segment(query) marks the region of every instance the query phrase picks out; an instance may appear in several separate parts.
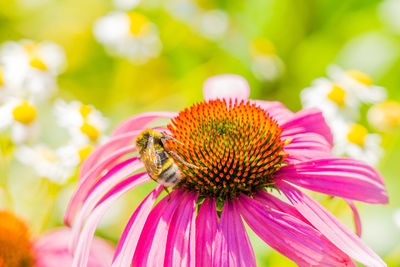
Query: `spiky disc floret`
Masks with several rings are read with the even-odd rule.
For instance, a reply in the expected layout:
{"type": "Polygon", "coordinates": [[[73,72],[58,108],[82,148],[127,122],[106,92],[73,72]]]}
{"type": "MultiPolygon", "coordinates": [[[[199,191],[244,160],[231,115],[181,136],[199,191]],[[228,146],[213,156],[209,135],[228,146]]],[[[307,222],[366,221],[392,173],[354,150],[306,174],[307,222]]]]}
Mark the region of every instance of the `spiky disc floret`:
{"type": "Polygon", "coordinates": [[[262,109],[248,102],[230,103],[220,100],[213,100],[196,104],[182,111],[168,126],[173,136],[185,145],[174,142],[168,142],[169,147],[186,161],[199,167],[198,169],[189,167],[176,161],[182,172],[183,178],[179,185],[187,189],[198,191],[201,196],[211,196],[219,199],[234,198],[241,193],[251,195],[259,187],[272,186],[271,177],[280,167],[286,156],[282,151],[284,143],[280,137],[281,129],[275,121],[262,109]]]}
{"type": "Polygon", "coordinates": [[[0,211],[0,267],[34,267],[34,258],[29,238],[28,230],[24,223],[21,221],[14,215],[9,212],[5,211],[0,211]]]}

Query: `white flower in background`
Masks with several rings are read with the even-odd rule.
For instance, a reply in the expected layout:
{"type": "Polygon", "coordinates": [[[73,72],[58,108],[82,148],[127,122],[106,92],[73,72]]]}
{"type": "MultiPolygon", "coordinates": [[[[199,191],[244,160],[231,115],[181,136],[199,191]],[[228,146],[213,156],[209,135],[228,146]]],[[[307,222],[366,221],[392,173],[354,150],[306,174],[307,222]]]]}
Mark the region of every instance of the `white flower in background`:
{"type": "Polygon", "coordinates": [[[169,11],[171,15],[177,19],[186,23],[193,24],[196,18],[201,11],[199,7],[197,5],[193,0],[168,0],[170,1],[165,1],[165,8],[169,11]]]}
{"type": "Polygon", "coordinates": [[[387,132],[395,129],[400,127],[400,103],[393,100],[388,100],[376,104],[371,107],[368,112],[367,117],[369,124],[373,126],[376,129],[380,131],[387,132]]]}
{"type": "Polygon", "coordinates": [[[104,142],[106,138],[104,132],[108,125],[108,121],[103,117],[101,113],[92,106],[83,104],[78,101],[74,101],[67,103],[63,100],[59,99],[55,101],[54,108],[54,112],[57,119],[57,123],[62,127],[67,129],[72,139],[72,143],[81,146],[90,144],[95,145],[104,142]]]}
{"type": "Polygon", "coordinates": [[[79,160],[72,156],[74,152],[71,147],[61,147],[54,150],[44,145],[39,144],[32,147],[26,146],[22,146],[17,149],[15,153],[16,158],[22,163],[33,168],[35,172],[39,177],[48,179],[53,182],[62,185],[73,175],[76,170],[76,166],[79,164],[79,160]]]}
{"type": "Polygon", "coordinates": [[[334,140],[333,153],[337,156],[348,156],[365,162],[375,167],[385,152],[381,146],[381,136],[378,134],[369,133],[367,129],[360,124],[354,123],[350,123],[337,119],[335,123],[331,128],[333,132],[334,140]]]}
{"type": "Polygon", "coordinates": [[[56,77],[62,70],[65,64],[65,54],[62,48],[56,44],[49,42],[41,42],[39,43],[28,40],[23,40],[18,42],[8,42],[4,43],[0,50],[0,62],[6,70],[3,74],[3,80],[6,81],[12,96],[27,98],[33,98],[39,100],[45,99],[57,89],[56,77]]]}
{"type": "Polygon", "coordinates": [[[229,17],[228,13],[223,10],[219,9],[206,9],[197,5],[199,4],[192,0],[169,0],[165,2],[165,7],[172,16],[190,26],[193,31],[195,31],[207,39],[215,41],[223,39],[228,31],[229,27],[229,17]]]}
{"type": "Polygon", "coordinates": [[[345,71],[337,66],[332,66],[328,68],[328,76],[341,87],[347,90],[351,91],[351,93],[361,101],[365,103],[376,103],[382,101],[386,99],[387,95],[385,88],[379,86],[373,85],[372,79],[366,74],[358,70],[351,70],[345,71]]]}
{"type": "Polygon", "coordinates": [[[311,87],[303,89],[300,95],[302,103],[304,108],[310,108],[315,107],[320,109],[323,113],[330,126],[334,128],[334,123],[338,116],[350,120],[357,120],[359,116],[360,101],[346,88],[341,87],[340,85],[326,78],[319,78],[314,80],[311,87]]]}
{"type": "Polygon", "coordinates": [[[146,62],[150,59],[156,57],[160,54],[162,46],[158,33],[157,27],[145,16],[136,12],[126,12],[115,11],[97,20],[94,26],[94,34],[97,40],[105,46],[110,54],[122,57],[125,57],[134,63],[138,64],[142,64],[146,62]]]}
{"type": "Polygon", "coordinates": [[[393,218],[395,223],[398,228],[400,228],[400,208],[398,208],[393,214],[393,218]]]}
{"type": "Polygon", "coordinates": [[[400,0],[386,0],[381,2],[378,8],[378,15],[381,21],[385,24],[393,31],[398,34],[400,34],[400,0]]]}
{"type": "Polygon", "coordinates": [[[5,101],[0,107],[0,131],[3,132],[11,128],[11,138],[14,143],[19,144],[26,142],[33,141],[37,137],[38,131],[36,122],[37,110],[35,105],[30,101],[24,99],[14,98],[9,97],[5,101]]]}
{"type": "Polygon", "coordinates": [[[251,69],[256,78],[262,81],[273,81],[279,78],[283,73],[284,69],[284,65],[281,59],[277,56],[275,47],[269,40],[263,37],[261,37],[254,40],[250,45],[250,51],[252,58],[251,69]]]}
{"type": "Polygon", "coordinates": [[[2,104],[5,100],[9,92],[8,91],[7,81],[4,78],[4,67],[0,65],[0,104],[2,104]]]}
{"type": "Polygon", "coordinates": [[[212,40],[219,40],[223,38],[227,32],[229,25],[229,18],[226,12],[222,10],[216,9],[210,10],[205,10],[199,13],[197,18],[195,22],[196,23],[196,27],[200,34],[206,38],[212,40]]]}
{"type": "Polygon", "coordinates": [[[129,10],[133,9],[139,5],[141,1],[142,0],[113,0],[113,2],[114,6],[118,9],[125,10],[129,10]]]}

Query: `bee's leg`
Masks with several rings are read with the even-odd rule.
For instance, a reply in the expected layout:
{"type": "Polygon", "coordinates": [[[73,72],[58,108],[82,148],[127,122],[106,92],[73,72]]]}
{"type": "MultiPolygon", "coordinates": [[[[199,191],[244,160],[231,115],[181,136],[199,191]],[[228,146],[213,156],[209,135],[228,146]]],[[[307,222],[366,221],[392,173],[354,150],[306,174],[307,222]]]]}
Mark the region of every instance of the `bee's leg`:
{"type": "Polygon", "coordinates": [[[164,189],[167,193],[169,198],[168,201],[170,201],[171,197],[170,193],[167,187],[165,186],[163,186],[164,189]]]}
{"type": "Polygon", "coordinates": [[[170,136],[165,134],[166,133],[161,132],[162,136],[161,139],[163,143],[163,140],[171,140],[178,143],[182,145],[184,145],[183,143],[174,138],[170,136]]]}
{"type": "Polygon", "coordinates": [[[167,153],[171,155],[175,158],[180,162],[185,165],[189,167],[195,168],[199,169],[199,167],[195,165],[189,163],[185,161],[178,155],[174,152],[170,150],[166,150],[167,153]]]}

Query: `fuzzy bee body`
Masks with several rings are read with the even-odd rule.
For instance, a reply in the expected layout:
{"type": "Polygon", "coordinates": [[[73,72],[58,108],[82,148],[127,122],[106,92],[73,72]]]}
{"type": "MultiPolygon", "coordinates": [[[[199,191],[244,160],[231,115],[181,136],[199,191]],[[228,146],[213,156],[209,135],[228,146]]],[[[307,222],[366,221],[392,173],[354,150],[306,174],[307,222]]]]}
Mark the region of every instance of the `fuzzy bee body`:
{"type": "Polygon", "coordinates": [[[196,168],[198,167],[184,161],[176,154],[172,151],[168,150],[165,143],[165,140],[172,140],[179,143],[181,143],[172,137],[156,131],[152,129],[149,129],[142,132],[136,139],[136,144],[139,153],[139,157],[143,163],[147,172],[152,179],[164,186],[164,188],[177,185],[182,178],[182,175],[177,164],[175,163],[174,158],[185,165],[196,168]]]}
{"type": "Polygon", "coordinates": [[[160,157],[161,161],[161,170],[160,174],[156,177],[151,177],[159,183],[166,187],[174,186],[174,185],[178,184],[182,177],[181,178],[181,173],[177,165],[171,157],[169,157],[168,153],[164,151],[157,151],[156,154],[160,157]]]}

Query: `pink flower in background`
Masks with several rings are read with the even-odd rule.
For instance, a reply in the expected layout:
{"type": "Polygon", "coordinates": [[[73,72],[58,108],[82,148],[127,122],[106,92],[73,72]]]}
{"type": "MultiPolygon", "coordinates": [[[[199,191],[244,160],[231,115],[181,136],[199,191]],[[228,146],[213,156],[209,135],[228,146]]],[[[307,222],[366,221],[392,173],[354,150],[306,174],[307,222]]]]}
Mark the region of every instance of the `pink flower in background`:
{"type": "Polygon", "coordinates": [[[364,163],[348,158],[334,158],[331,153],[332,135],[319,109],[306,109],[293,114],[280,103],[248,99],[249,87],[242,77],[231,75],[223,75],[211,78],[205,83],[204,90],[205,101],[194,105],[178,113],[164,111],[143,113],[133,116],[117,126],[108,142],[94,150],[81,167],[78,186],[70,202],[64,221],[71,226],[74,234],[72,246],[75,256],[73,266],[86,267],[94,233],[101,218],[118,198],[138,186],[151,181],[136,153],[135,138],[153,122],[160,118],[172,119],[169,125],[155,129],[174,137],[182,143],[167,141],[168,148],[189,163],[200,167],[196,168],[189,167],[176,160],[183,178],[170,194],[154,204],[163,189],[162,185],[157,185],[136,209],[123,232],[116,250],[112,266],[229,266],[256,266],[253,250],[246,232],[242,218],[258,236],[273,248],[301,266],[355,266],[352,259],[367,266],[382,266],[386,265],[362,240],[322,206],[293,185],[334,196],[345,198],[353,208],[353,200],[376,204],[388,203],[387,194],[382,178],[376,170],[364,163]],[[289,200],[290,205],[274,196],[273,191],[280,192],[289,200]]]}
{"type": "MultiPolygon", "coordinates": [[[[69,250],[69,245],[72,237],[70,229],[64,227],[55,229],[39,237],[34,243],[34,248],[37,267],[72,267],[73,257],[69,250]]],[[[109,267],[112,261],[114,250],[109,243],[99,238],[95,238],[91,247],[87,267],[109,267]]]]}
{"type": "MultiPolygon", "coordinates": [[[[0,267],[69,267],[72,265],[73,257],[69,251],[69,245],[72,236],[70,229],[64,227],[55,229],[45,234],[34,239],[30,238],[29,231],[25,223],[11,212],[5,211],[0,211],[0,267]]],[[[91,247],[87,267],[106,267],[110,266],[114,252],[114,250],[109,243],[99,238],[95,238],[91,247]]]]}

